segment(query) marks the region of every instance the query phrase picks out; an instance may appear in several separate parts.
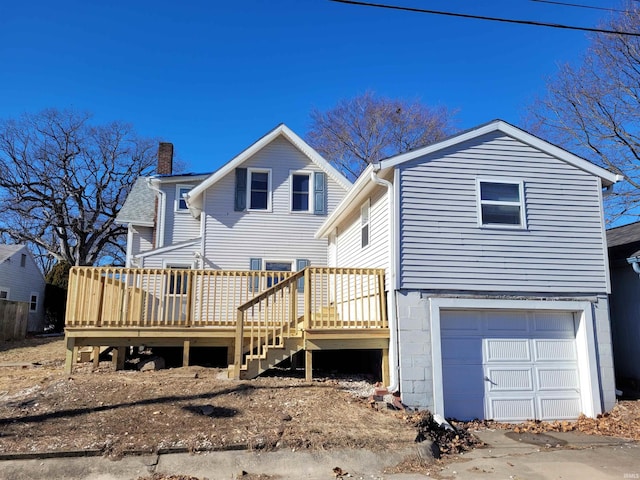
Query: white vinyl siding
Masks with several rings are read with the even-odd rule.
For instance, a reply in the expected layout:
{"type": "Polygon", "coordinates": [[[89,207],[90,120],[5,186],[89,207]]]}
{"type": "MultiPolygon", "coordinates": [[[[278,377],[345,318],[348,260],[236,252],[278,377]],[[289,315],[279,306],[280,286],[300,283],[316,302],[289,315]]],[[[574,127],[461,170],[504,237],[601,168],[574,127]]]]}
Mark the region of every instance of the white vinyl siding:
{"type": "Polygon", "coordinates": [[[338,228],[338,234],[335,241],[335,247],[336,265],[340,267],[367,268],[384,268],[388,271],[389,237],[388,230],[389,226],[388,211],[388,194],[386,188],[380,187],[375,189],[369,200],[369,245],[363,249],[361,245],[361,214],[360,209],[354,209],[352,214],[338,228]]]}
{"type": "Polygon", "coordinates": [[[433,155],[419,158],[400,166],[400,189],[401,229],[400,234],[401,288],[417,289],[505,291],[512,292],[594,293],[607,291],[607,274],[605,258],[599,178],[500,133],[493,133],[433,155]],[[508,181],[518,178],[523,182],[527,221],[527,229],[496,229],[478,227],[476,184],[477,178],[504,179],[508,181]]]}
{"type": "MultiPolygon", "coordinates": [[[[187,210],[181,211],[175,211],[178,204],[178,196],[179,191],[175,184],[170,183],[160,186],[166,195],[166,216],[164,226],[164,242],[161,246],[167,246],[196,238],[200,236],[200,221],[192,216],[187,210]]],[[[181,183],[180,187],[182,191],[192,188],[196,185],[189,185],[181,183]]]]}
{"type": "MultiPolygon", "coordinates": [[[[315,233],[327,217],[313,213],[291,212],[291,189],[289,184],[292,171],[304,170],[309,172],[322,171],[305,155],[284,138],[277,138],[241,165],[248,169],[271,169],[271,211],[249,211],[239,212],[234,210],[235,186],[235,173],[231,172],[206,191],[203,213],[205,217],[205,256],[208,268],[248,270],[249,258],[278,259],[285,253],[287,257],[309,259],[312,265],[327,265],[327,239],[314,239],[315,233]]],[[[330,214],[347,192],[327,174],[327,209],[330,214]]]]}
{"type": "Polygon", "coordinates": [[[146,252],[154,248],[153,241],[153,227],[149,227],[133,226],[132,245],[131,244],[132,255],[135,255],[146,252]]]}

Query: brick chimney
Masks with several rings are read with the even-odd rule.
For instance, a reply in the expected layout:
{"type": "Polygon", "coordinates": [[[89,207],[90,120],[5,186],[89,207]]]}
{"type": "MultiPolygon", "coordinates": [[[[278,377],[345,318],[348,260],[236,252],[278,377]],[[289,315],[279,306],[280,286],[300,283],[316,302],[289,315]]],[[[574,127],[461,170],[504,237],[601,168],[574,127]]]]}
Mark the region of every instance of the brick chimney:
{"type": "Polygon", "coordinates": [[[157,174],[162,175],[172,175],[173,153],[173,144],[166,142],[159,142],[158,153],[157,174]]]}

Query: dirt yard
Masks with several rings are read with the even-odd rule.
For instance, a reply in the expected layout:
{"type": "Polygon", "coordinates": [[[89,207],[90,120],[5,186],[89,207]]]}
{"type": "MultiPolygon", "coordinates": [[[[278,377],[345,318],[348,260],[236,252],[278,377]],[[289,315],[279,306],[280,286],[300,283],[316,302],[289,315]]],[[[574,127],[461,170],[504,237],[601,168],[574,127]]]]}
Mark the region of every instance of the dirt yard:
{"type": "MultiPolygon", "coordinates": [[[[63,374],[64,346],[62,337],[0,344],[0,453],[61,451],[91,449],[113,456],[167,449],[192,451],[237,448],[268,449],[278,448],[301,449],[327,449],[345,447],[359,447],[374,450],[403,449],[413,444],[417,435],[425,436],[423,416],[400,411],[376,411],[368,400],[374,385],[360,379],[320,379],[306,384],[303,379],[270,377],[238,382],[226,379],[224,371],[210,368],[192,367],[143,372],[133,371],[112,371],[110,362],[104,362],[93,372],[90,363],[78,365],[71,376],[63,374]]],[[[464,424],[470,430],[481,428],[526,428],[530,431],[579,430],[592,434],[612,435],[640,440],[640,408],[638,402],[620,402],[611,414],[595,420],[581,419],[577,422],[548,423],[534,422],[518,426],[481,422],[464,424]]]]}

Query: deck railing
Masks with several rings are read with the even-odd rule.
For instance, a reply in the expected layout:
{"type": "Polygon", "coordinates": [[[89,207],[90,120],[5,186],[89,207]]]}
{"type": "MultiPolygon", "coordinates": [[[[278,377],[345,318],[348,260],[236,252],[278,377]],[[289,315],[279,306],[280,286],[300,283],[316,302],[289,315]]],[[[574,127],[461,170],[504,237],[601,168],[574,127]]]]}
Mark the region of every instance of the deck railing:
{"type": "Polygon", "coordinates": [[[245,362],[245,355],[254,356],[264,355],[269,348],[283,346],[285,339],[301,336],[303,331],[388,328],[384,290],[384,269],[351,269],[320,267],[307,267],[266,290],[238,307],[236,324],[235,371],[238,376],[241,367],[245,362]]]}
{"type": "Polygon", "coordinates": [[[101,327],[105,328],[130,327],[136,328],[153,327],[235,327],[237,306],[246,302],[278,282],[291,276],[292,272],[256,271],[194,270],[182,269],[142,269],[99,267],[73,267],[70,272],[66,320],[66,327],[101,327]]]}

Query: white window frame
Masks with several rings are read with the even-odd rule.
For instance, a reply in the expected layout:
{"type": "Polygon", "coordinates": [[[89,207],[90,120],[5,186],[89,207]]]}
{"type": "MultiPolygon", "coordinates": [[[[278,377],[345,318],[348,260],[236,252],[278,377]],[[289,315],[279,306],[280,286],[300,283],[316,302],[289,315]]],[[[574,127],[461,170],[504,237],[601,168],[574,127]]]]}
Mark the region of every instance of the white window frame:
{"type": "Polygon", "coordinates": [[[6,297],[4,298],[0,298],[0,300],[9,300],[10,298],[10,288],[6,287],[0,287],[0,292],[6,292],[6,297]]]}
{"type": "MultiPolygon", "coordinates": [[[[166,261],[166,259],[163,263],[163,268],[165,269],[188,270],[192,270],[196,268],[194,263],[189,263],[166,261]]],[[[186,294],[187,285],[184,285],[185,292],[175,292],[175,286],[174,288],[174,292],[170,292],[171,288],[170,280],[166,281],[166,295],[171,296],[181,296],[186,294]]]]}
{"type": "Polygon", "coordinates": [[[476,178],[477,217],[478,226],[484,228],[513,229],[527,229],[524,193],[524,180],[485,178],[476,178]],[[510,224],[484,223],[482,213],[482,205],[493,205],[518,206],[520,213],[520,224],[516,225],[510,224]],[[517,185],[519,194],[519,202],[505,201],[498,201],[482,200],[481,195],[481,188],[482,184],[493,184],[517,185]]]}
{"type": "Polygon", "coordinates": [[[176,196],[174,204],[174,211],[178,213],[179,212],[188,212],[189,210],[186,204],[186,200],[182,197],[181,190],[185,190],[189,191],[194,188],[193,185],[178,184],[176,187],[176,196]],[[180,205],[181,201],[183,201],[185,205],[185,208],[181,208],[180,205]]]}
{"type": "Polygon", "coordinates": [[[32,292],[30,293],[29,302],[29,311],[32,312],[36,312],[38,311],[39,303],[39,296],[37,292],[32,292]],[[35,297],[35,308],[32,308],[33,303],[33,297],[35,297]]]}
{"type": "MultiPolygon", "coordinates": [[[[262,271],[280,272],[280,270],[267,270],[266,266],[268,262],[269,263],[290,263],[290,268],[289,272],[295,273],[296,261],[287,259],[278,260],[273,258],[267,258],[262,260],[262,271]]],[[[278,283],[281,279],[275,283],[271,283],[269,278],[265,278],[265,289],[270,287],[278,283]]]]}
{"type": "Polygon", "coordinates": [[[360,211],[360,240],[361,248],[364,249],[370,245],[371,241],[371,203],[369,198],[367,201],[362,204],[360,211]],[[366,226],[367,230],[367,240],[366,245],[364,242],[363,233],[366,226]],[[365,223],[364,219],[364,215],[363,213],[366,208],[367,212],[367,218],[365,223]]]}
{"type": "Polygon", "coordinates": [[[289,180],[289,186],[290,212],[296,214],[314,213],[314,206],[313,202],[314,196],[314,177],[313,172],[309,171],[302,170],[300,171],[290,171],[289,180]],[[308,185],[309,187],[307,194],[308,196],[308,210],[293,210],[293,197],[294,193],[293,188],[293,177],[297,175],[298,176],[307,176],[309,181],[308,185]]]}
{"type": "Polygon", "coordinates": [[[246,209],[247,211],[260,212],[272,212],[272,169],[268,168],[247,168],[246,209]],[[251,208],[252,177],[253,173],[267,173],[268,177],[267,194],[267,208],[265,209],[251,208]]]}

